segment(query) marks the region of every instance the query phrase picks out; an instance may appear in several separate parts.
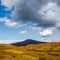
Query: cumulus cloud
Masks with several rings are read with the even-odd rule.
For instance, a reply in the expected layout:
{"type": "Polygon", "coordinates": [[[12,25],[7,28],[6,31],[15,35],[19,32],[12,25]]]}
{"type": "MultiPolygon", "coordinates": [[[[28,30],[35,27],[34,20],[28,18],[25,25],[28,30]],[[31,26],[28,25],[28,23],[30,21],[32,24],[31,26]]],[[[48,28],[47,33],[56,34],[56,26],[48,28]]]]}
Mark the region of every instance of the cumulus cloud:
{"type": "Polygon", "coordinates": [[[48,29],[46,29],[41,32],[40,33],[41,36],[44,37],[52,35],[53,31],[54,30],[48,29]]]}
{"type": "Polygon", "coordinates": [[[53,26],[54,22],[52,25],[52,22],[41,19],[41,14],[37,11],[39,11],[41,6],[44,4],[46,4],[47,0],[46,2],[41,0],[42,1],[39,0],[30,0],[32,1],[28,0],[22,0],[24,1],[20,1],[20,3],[19,3],[15,6],[15,10],[12,12],[12,17],[15,21],[15,19],[18,21],[23,20],[21,21],[25,23],[28,22],[34,22],[39,24],[36,26],[46,27],[53,26]],[[41,3],[42,2],[42,5],[41,3]]]}
{"type": "Polygon", "coordinates": [[[24,34],[28,32],[24,30],[25,31],[20,31],[21,34],[24,34]]]}
{"type": "MultiPolygon", "coordinates": [[[[57,17],[59,19],[60,17],[59,16],[60,16],[60,13],[59,12],[60,9],[59,8],[60,6],[58,5],[59,0],[56,1],[56,0],[52,0],[50,1],[50,0],[46,0],[46,1],[45,0],[13,0],[12,2],[11,0],[2,0],[2,5],[5,5],[7,8],[10,8],[14,6],[14,11],[12,12],[12,17],[14,20],[21,21],[25,23],[25,22],[30,22],[31,21],[32,22],[38,23],[38,25],[36,25],[41,27],[52,27],[52,26],[56,26],[57,23],[56,23],[57,17]],[[49,14],[50,16],[48,16],[49,14]],[[53,15],[55,15],[53,16],[53,15]],[[42,17],[44,17],[42,18],[42,17]],[[45,18],[43,19],[43,18],[45,18]],[[52,9],[52,10],[51,9],[52,9]],[[53,10],[54,9],[54,10],[53,10]],[[47,12],[46,11],[47,11],[47,12]]],[[[57,25],[58,26],[58,25],[57,25]]]]}
{"type": "Polygon", "coordinates": [[[59,25],[60,23],[60,6],[57,5],[57,3],[49,2],[49,3],[42,7],[42,9],[38,12],[41,12],[39,13],[43,15],[42,18],[45,19],[49,21],[53,21],[55,23],[55,27],[60,27],[59,25]]]}
{"type": "Polygon", "coordinates": [[[22,25],[17,24],[19,23],[14,22],[7,20],[9,21],[5,21],[5,25],[9,27],[13,27],[17,28],[21,26],[22,25]]]}
{"type": "Polygon", "coordinates": [[[4,18],[0,18],[0,22],[4,22],[6,26],[16,28],[21,27],[23,25],[16,23],[18,22],[13,22],[12,20],[5,17],[4,18]]]}
{"type": "MultiPolygon", "coordinates": [[[[39,33],[44,36],[46,35],[49,35],[50,36],[51,35],[53,31],[52,30],[48,30],[47,28],[50,28],[55,27],[55,29],[60,28],[60,0],[12,0],[14,1],[8,0],[2,0],[2,5],[6,6],[8,10],[9,9],[12,8],[14,5],[14,10],[13,10],[11,15],[12,19],[18,22],[21,21],[24,23],[29,22],[33,22],[37,24],[38,25],[34,25],[37,27],[41,27],[46,29],[47,30],[43,30],[43,32],[39,33]],[[47,32],[49,33],[44,33],[47,32]],[[45,35],[44,35],[44,34],[45,34],[45,35]]],[[[13,26],[15,24],[14,22],[13,26]]],[[[35,29],[35,27],[32,28],[35,29]]]]}
{"type": "Polygon", "coordinates": [[[9,0],[1,0],[2,3],[0,4],[6,6],[8,11],[10,9],[18,2],[20,2],[20,0],[11,0],[13,1],[9,0]]]}
{"type": "MultiPolygon", "coordinates": [[[[36,0],[38,1],[34,0],[29,0],[31,1],[27,0],[29,1],[26,0],[22,0],[24,1],[20,1],[20,3],[18,3],[15,7],[15,9],[12,13],[12,18],[17,20],[18,21],[22,20],[24,22],[31,22],[29,21],[33,22],[38,23],[37,26],[44,27],[58,27],[60,26],[56,24],[58,24],[58,22],[60,22],[60,20],[58,19],[60,19],[59,15],[60,17],[59,9],[60,11],[60,6],[58,6],[58,2],[57,4],[55,0],[55,2],[53,1],[50,2],[50,0],[47,1],[47,0],[46,1],[42,0],[36,0]],[[19,7],[20,7],[20,8],[19,9],[19,7]]],[[[60,24],[60,23],[59,23],[59,24],[60,24]]]]}

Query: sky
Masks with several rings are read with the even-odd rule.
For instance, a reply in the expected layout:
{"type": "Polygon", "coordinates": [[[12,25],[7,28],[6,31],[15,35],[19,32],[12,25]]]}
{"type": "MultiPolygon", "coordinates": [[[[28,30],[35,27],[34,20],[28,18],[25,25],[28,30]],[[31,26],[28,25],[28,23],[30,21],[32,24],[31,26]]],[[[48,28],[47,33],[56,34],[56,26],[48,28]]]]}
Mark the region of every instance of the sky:
{"type": "Polygon", "coordinates": [[[0,0],[0,43],[12,43],[22,41],[26,39],[33,39],[38,41],[49,42],[60,42],[60,0],[11,0],[13,1],[9,0],[0,0]]]}

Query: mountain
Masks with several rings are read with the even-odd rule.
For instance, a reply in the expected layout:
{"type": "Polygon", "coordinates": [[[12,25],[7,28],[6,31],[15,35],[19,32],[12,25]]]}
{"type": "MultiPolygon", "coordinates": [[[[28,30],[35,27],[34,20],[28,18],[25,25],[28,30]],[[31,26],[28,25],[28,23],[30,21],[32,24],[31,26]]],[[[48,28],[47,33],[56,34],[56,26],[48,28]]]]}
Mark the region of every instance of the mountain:
{"type": "Polygon", "coordinates": [[[26,40],[21,42],[13,43],[12,44],[12,45],[19,46],[23,46],[31,44],[38,44],[45,43],[47,42],[42,42],[30,39],[28,39],[26,40]]]}

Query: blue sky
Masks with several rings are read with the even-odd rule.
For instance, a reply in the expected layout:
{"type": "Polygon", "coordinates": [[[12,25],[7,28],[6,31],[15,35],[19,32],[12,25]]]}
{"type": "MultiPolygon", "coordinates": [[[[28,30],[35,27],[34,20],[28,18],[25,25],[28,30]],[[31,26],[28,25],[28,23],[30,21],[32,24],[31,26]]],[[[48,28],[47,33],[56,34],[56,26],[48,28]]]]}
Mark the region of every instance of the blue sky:
{"type": "Polygon", "coordinates": [[[29,0],[28,1],[26,0],[21,1],[23,0],[12,0],[14,1],[8,0],[0,0],[0,43],[4,43],[5,41],[5,44],[7,40],[8,42],[6,43],[9,43],[11,39],[11,43],[12,42],[18,41],[16,42],[21,41],[27,39],[32,39],[40,41],[45,41],[49,42],[60,41],[60,18],[59,20],[60,16],[60,10],[59,12],[60,8],[60,4],[59,6],[58,1],[60,2],[59,0],[56,1],[52,0],[48,0],[44,1],[44,0],[43,1],[37,0],[38,1],[34,0],[29,1],[29,0]]]}

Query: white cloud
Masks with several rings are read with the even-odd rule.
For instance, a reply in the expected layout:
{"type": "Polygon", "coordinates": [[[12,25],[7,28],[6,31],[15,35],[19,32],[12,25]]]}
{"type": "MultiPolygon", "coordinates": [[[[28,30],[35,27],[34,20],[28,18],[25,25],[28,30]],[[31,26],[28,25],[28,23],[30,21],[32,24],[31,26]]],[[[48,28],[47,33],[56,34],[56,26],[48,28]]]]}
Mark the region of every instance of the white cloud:
{"type": "Polygon", "coordinates": [[[16,22],[13,22],[9,20],[7,21],[5,21],[5,25],[9,27],[13,27],[16,28],[21,26],[16,22]]]}
{"type": "Polygon", "coordinates": [[[7,20],[5,16],[4,18],[0,18],[0,22],[5,22],[7,20]]]}
{"type": "Polygon", "coordinates": [[[6,6],[8,8],[6,9],[10,9],[15,5],[16,5],[17,2],[20,2],[20,0],[11,0],[13,1],[9,0],[2,0],[2,5],[6,6]]]}
{"type": "Polygon", "coordinates": [[[40,31],[40,35],[44,37],[45,36],[49,36],[53,34],[53,30],[46,28],[48,29],[46,29],[41,32],[40,31]]]}
{"type": "Polygon", "coordinates": [[[10,1],[12,0],[2,0],[2,5],[6,6],[8,9],[11,9],[14,4],[14,0],[10,1]]]}
{"type": "Polygon", "coordinates": [[[21,34],[24,34],[28,32],[24,30],[25,31],[20,31],[21,34]]]}
{"type": "Polygon", "coordinates": [[[4,22],[6,26],[10,27],[17,28],[22,26],[22,24],[18,24],[17,22],[13,22],[12,20],[7,18],[8,17],[3,17],[5,18],[0,18],[0,22],[4,22]]]}
{"type": "Polygon", "coordinates": [[[56,26],[54,27],[60,27],[60,6],[56,5],[58,4],[53,2],[48,2],[47,4],[42,7],[39,11],[39,12],[42,16],[42,19],[49,20],[47,21],[52,21],[56,22],[56,26]]]}
{"type": "Polygon", "coordinates": [[[20,40],[0,40],[0,44],[9,44],[19,42],[24,41],[24,39],[20,40]]]}

